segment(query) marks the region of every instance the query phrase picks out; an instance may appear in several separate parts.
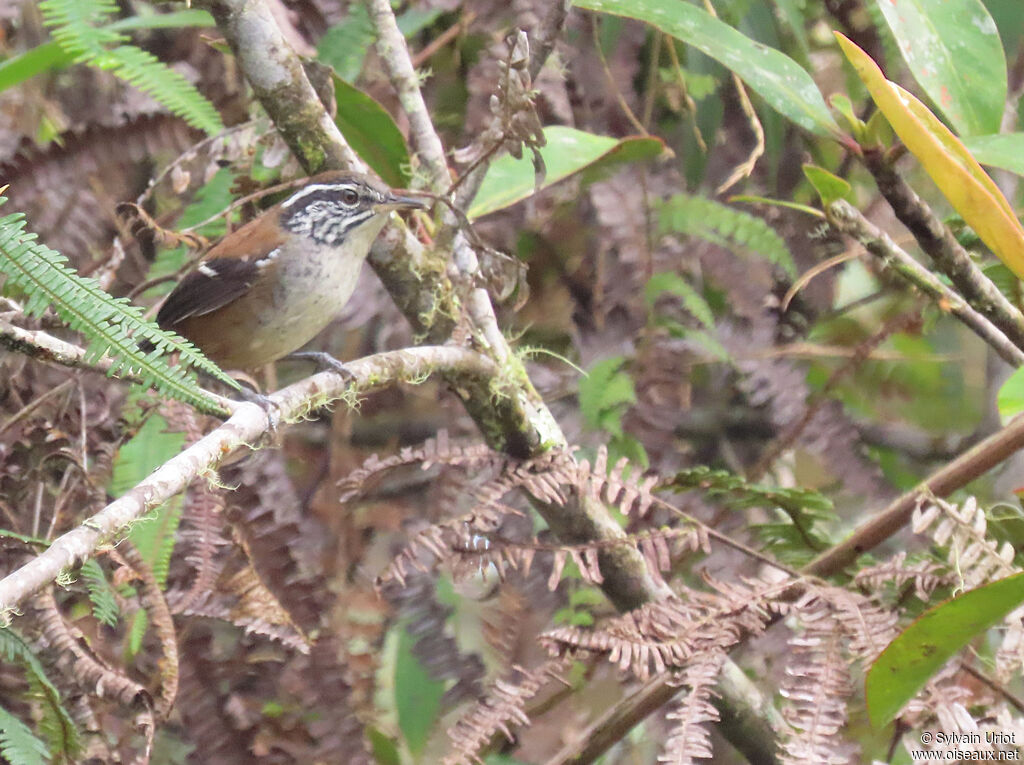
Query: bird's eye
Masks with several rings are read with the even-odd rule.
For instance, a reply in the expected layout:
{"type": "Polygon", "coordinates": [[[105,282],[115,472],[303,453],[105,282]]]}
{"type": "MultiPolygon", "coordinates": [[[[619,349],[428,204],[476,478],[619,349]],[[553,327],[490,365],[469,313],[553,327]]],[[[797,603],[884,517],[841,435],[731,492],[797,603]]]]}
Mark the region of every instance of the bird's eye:
{"type": "Polygon", "coordinates": [[[355,206],[359,201],[359,195],[356,190],[349,188],[342,191],[340,198],[343,204],[350,206],[355,206]]]}

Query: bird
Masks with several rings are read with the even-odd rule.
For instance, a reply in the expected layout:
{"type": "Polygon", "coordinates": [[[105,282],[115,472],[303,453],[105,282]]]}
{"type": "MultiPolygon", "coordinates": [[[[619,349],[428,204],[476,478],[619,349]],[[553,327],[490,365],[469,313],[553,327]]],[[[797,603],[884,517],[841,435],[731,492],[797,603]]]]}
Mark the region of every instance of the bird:
{"type": "Polygon", "coordinates": [[[393,190],[365,174],[331,170],[311,177],[288,197],[216,243],[169,294],[157,313],[157,325],[185,337],[224,370],[250,371],[287,356],[310,358],[344,373],[343,364],[324,353],[296,353],[328,324],[352,296],[363,261],[394,210],[424,209],[424,202],[393,190]]]}

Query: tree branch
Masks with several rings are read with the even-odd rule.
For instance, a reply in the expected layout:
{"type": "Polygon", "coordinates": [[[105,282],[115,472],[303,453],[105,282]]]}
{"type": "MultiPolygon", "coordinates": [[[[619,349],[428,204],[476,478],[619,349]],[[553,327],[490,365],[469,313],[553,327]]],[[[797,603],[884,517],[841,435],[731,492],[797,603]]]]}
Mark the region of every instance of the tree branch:
{"type": "Polygon", "coordinates": [[[821,554],[803,569],[801,573],[824,577],[838,573],[862,554],[872,549],[892,536],[906,525],[920,499],[929,495],[945,497],[974,480],[1024,447],[1024,415],[1013,420],[1005,427],[979,443],[956,459],[936,471],[915,488],[903,494],[880,513],[855,530],[848,539],[821,554]]]}
{"type": "MultiPolygon", "coordinates": [[[[96,553],[97,547],[115,542],[126,535],[127,529],[153,509],[183,490],[196,478],[208,474],[239,449],[254,449],[271,428],[267,412],[255,403],[242,403],[237,405],[231,417],[213,431],[162,465],[135,487],[75,528],[55,540],[47,550],[0,580],[0,618],[8,616],[30,596],[56,579],[62,571],[77,566],[96,553]]],[[[301,420],[310,412],[353,392],[366,392],[398,382],[417,382],[438,371],[458,371],[461,375],[493,381],[500,370],[488,359],[470,350],[456,347],[424,346],[378,354],[345,363],[355,382],[348,383],[335,372],[323,372],[276,392],[269,397],[282,421],[301,420]]]]}
{"type": "Polygon", "coordinates": [[[936,301],[942,303],[942,307],[958,318],[1006,361],[1015,367],[1024,366],[1024,352],[1010,341],[1005,334],[988,319],[975,310],[956,292],[949,288],[911,256],[892,241],[890,237],[871,223],[855,208],[843,199],[830,204],[826,210],[829,223],[839,230],[855,238],[866,250],[880,259],[884,265],[893,268],[899,275],[936,301]]]}
{"type": "Polygon", "coordinates": [[[866,150],[863,155],[864,163],[873,176],[880,191],[890,205],[898,219],[909,229],[921,248],[951,280],[966,300],[1005,334],[1017,348],[1024,348],[1024,316],[981,271],[945,225],[894,169],[880,150],[866,150]]]}
{"type": "MultiPolygon", "coordinates": [[[[502,372],[498,389],[479,377],[452,371],[445,376],[492,448],[516,457],[531,457],[566,444],[565,436],[502,335],[486,292],[473,282],[478,268],[475,253],[444,221],[446,230],[439,231],[436,242],[452,242],[454,253],[428,251],[406,230],[391,225],[370,253],[371,265],[418,335],[435,344],[447,340],[464,306],[471,320],[473,339],[502,372]],[[454,281],[470,285],[468,295],[457,295],[454,281]]],[[[266,27],[275,25],[262,0],[202,0],[235,51],[244,76],[267,80],[265,69],[273,70],[272,86],[254,87],[259,98],[306,171],[349,166],[336,131],[323,127],[328,118],[292,52],[276,32],[266,27]],[[303,116],[302,120],[289,119],[289,111],[303,116]]],[[[448,181],[444,152],[433,128],[417,124],[420,119],[429,120],[404,40],[399,45],[393,16],[384,0],[370,0],[371,14],[382,41],[380,49],[389,69],[399,74],[396,87],[411,118],[416,146],[436,188],[443,191],[448,181]]],[[[605,593],[618,609],[627,610],[665,596],[670,590],[660,578],[652,576],[638,548],[618,544],[599,555],[605,593]]],[[[538,509],[558,538],[568,543],[622,538],[624,532],[602,504],[589,501],[572,501],[563,506],[539,504],[538,509]]],[[[763,719],[749,745],[773,750],[771,727],[763,719]]]]}

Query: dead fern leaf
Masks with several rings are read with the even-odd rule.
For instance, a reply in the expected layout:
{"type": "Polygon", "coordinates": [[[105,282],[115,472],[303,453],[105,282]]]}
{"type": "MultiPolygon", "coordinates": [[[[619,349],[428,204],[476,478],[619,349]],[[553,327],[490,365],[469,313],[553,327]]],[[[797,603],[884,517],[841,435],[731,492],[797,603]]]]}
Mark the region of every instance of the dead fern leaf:
{"type": "Polygon", "coordinates": [[[678,696],[673,708],[666,716],[674,725],[658,762],[674,765],[690,765],[699,759],[710,759],[714,757],[708,724],[719,721],[719,714],[712,701],[718,676],[727,654],[720,651],[711,651],[694,659],[671,683],[689,689],[689,692],[678,696]]]}
{"type": "Polygon", "coordinates": [[[969,497],[960,507],[935,497],[928,497],[920,502],[912,516],[912,528],[915,533],[922,534],[927,532],[937,546],[946,548],[948,565],[959,577],[961,587],[968,591],[994,579],[1007,577],[1020,571],[1013,563],[1015,552],[1009,541],[1001,543],[987,535],[987,519],[985,509],[979,506],[975,497],[969,497]]]}
{"type": "Polygon", "coordinates": [[[828,604],[818,599],[797,611],[803,629],[790,639],[791,654],[780,692],[786,701],[782,713],[790,728],[782,732],[782,762],[792,765],[815,763],[819,765],[846,765],[851,759],[843,753],[844,744],[839,734],[847,722],[847,700],[852,691],[847,661],[843,654],[842,631],[828,604]]]}
{"type": "Polygon", "coordinates": [[[551,659],[533,670],[528,670],[520,666],[514,666],[510,675],[505,678],[496,679],[485,697],[447,731],[453,748],[443,761],[444,765],[469,765],[479,762],[479,754],[496,733],[503,733],[509,740],[513,740],[511,727],[529,724],[524,705],[552,679],[561,680],[561,675],[569,669],[575,657],[568,653],[563,656],[551,659]]]}

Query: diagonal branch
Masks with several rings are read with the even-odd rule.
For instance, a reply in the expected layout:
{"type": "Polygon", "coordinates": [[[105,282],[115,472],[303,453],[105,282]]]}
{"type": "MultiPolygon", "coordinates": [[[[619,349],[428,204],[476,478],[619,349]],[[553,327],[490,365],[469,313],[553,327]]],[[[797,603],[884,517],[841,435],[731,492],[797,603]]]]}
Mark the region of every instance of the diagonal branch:
{"type": "MultiPolygon", "coordinates": [[[[251,402],[237,405],[231,417],[213,431],[162,465],[135,487],[72,530],[59,537],[42,553],[0,580],[0,620],[10,615],[31,595],[55,580],[64,571],[92,557],[100,546],[114,543],[125,536],[128,528],[152,510],[183,490],[196,478],[208,475],[239,449],[254,449],[272,428],[266,411],[251,402]]],[[[300,420],[310,412],[352,392],[365,392],[399,382],[417,382],[436,372],[458,370],[461,375],[492,380],[499,374],[498,368],[488,359],[467,349],[454,347],[425,346],[378,354],[345,363],[355,380],[350,386],[335,372],[322,372],[281,390],[269,397],[282,421],[300,420]]]]}
{"type": "MultiPolygon", "coordinates": [[[[453,242],[454,256],[424,248],[408,231],[392,226],[377,242],[369,258],[372,267],[418,335],[435,344],[447,340],[464,305],[471,320],[473,340],[502,372],[498,388],[479,377],[452,370],[445,376],[491,447],[515,457],[534,456],[566,444],[566,438],[499,329],[486,291],[471,286],[469,296],[457,294],[452,280],[472,285],[478,267],[474,252],[451,230],[438,231],[437,242],[453,242]]],[[[262,104],[307,172],[349,166],[338,135],[323,124],[331,119],[316,98],[293,51],[284,42],[262,0],[200,0],[211,11],[238,58],[244,76],[265,79],[267,69],[276,75],[272,87],[253,85],[262,104]],[[303,121],[289,119],[289,112],[303,115],[303,121]]],[[[642,555],[636,547],[617,545],[601,554],[602,589],[620,611],[665,597],[670,591],[663,581],[651,575],[642,555]]],[[[542,504],[537,508],[559,539],[568,543],[619,538],[625,533],[602,504],[584,500],[560,505],[542,504]]],[[[724,715],[742,716],[751,723],[743,728],[746,746],[771,758],[773,734],[762,712],[763,701],[750,703],[753,686],[748,682],[744,694],[724,693],[724,715]]],[[[398,56],[403,61],[387,63],[402,79],[398,91],[418,89],[407,48],[396,41],[394,17],[384,0],[371,0],[371,17],[375,20],[385,59],[398,56]]],[[[431,125],[416,133],[416,145],[435,185],[448,176],[443,150],[431,125]]],[[[402,99],[411,121],[429,117],[420,97],[410,92],[402,99]]],[[[553,17],[553,26],[562,20],[560,12],[553,17]]]]}
{"type": "Polygon", "coordinates": [[[1024,349],[1024,315],[1002,294],[994,283],[986,277],[946,226],[914,191],[880,150],[864,150],[863,161],[896,216],[910,231],[923,251],[933,260],[938,269],[947,275],[967,301],[997,327],[1019,348],[1024,349]]]}
{"type": "Polygon", "coordinates": [[[826,211],[829,222],[841,231],[853,237],[869,252],[881,260],[883,264],[892,268],[906,280],[943,306],[982,339],[1006,361],[1015,367],[1024,366],[1024,352],[1010,341],[1005,334],[986,317],[973,309],[969,303],[894,243],[890,237],[871,223],[855,208],[843,199],[829,205],[826,211]]]}

